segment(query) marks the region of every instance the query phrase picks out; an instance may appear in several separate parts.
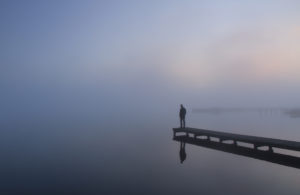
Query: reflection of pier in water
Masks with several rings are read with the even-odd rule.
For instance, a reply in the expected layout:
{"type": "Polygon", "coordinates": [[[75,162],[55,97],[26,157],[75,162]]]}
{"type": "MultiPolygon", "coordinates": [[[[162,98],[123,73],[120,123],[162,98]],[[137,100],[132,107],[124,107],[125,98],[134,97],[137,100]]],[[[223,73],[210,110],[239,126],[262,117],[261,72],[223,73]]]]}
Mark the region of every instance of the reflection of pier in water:
{"type": "Polygon", "coordinates": [[[183,129],[179,128],[173,128],[174,134],[173,140],[177,141],[181,143],[186,143],[230,153],[249,157],[274,163],[287,166],[296,168],[300,168],[300,158],[298,157],[284,154],[274,153],[272,147],[283,149],[287,149],[296,151],[300,151],[300,143],[298,142],[267,138],[235,134],[206,130],[187,128],[183,129]],[[253,148],[246,147],[238,145],[237,141],[250,144],[253,144],[253,148]],[[268,146],[269,150],[260,150],[259,148],[264,146],[268,146]],[[218,141],[212,141],[212,138],[218,138],[218,141]],[[186,135],[175,135],[178,133],[183,133],[186,135]],[[231,140],[232,144],[228,143],[229,140],[231,140]],[[188,135],[190,134],[194,135],[191,137],[188,135]]]}

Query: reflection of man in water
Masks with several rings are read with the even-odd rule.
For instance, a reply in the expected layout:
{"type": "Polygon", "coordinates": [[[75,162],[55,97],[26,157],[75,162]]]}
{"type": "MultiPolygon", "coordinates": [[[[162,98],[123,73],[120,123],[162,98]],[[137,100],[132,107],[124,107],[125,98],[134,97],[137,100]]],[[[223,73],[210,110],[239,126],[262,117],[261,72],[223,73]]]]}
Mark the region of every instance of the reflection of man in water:
{"type": "Polygon", "coordinates": [[[180,122],[180,126],[181,128],[185,128],[185,120],[186,110],[181,103],[180,113],[179,111],[180,122]]]}
{"type": "Polygon", "coordinates": [[[180,154],[179,152],[181,163],[183,163],[183,162],[186,158],[185,146],[185,142],[180,142],[180,154]]]}

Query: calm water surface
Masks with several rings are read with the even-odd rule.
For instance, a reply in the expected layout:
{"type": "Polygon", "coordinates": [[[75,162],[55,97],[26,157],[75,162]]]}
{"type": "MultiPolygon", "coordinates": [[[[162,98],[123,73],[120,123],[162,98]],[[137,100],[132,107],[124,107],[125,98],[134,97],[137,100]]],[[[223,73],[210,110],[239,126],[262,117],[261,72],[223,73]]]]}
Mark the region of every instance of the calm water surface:
{"type": "MultiPolygon", "coordinates": [[[[87,124],[83,125],[63,124],[30,124],[8,127],[1,132],[0,153],[1,151],[0,184],[1,194],[252,194],[300,194],[300,169],[293,168],[197,146],[186,144],[187,159],[181,165],[179,155],[180,144],[172,139],[172,127],[178,126],[177,115],[171,115],[161,120],[127,121],[117,120],[113,123],[100,122],[95,125],[87,124]]],[[[212,114],[190,112],[187,119],[188,126],[244,134],[300,141],[300,119],[290,117],[281,113],[257,113],[253,112],[212,114]]]]}

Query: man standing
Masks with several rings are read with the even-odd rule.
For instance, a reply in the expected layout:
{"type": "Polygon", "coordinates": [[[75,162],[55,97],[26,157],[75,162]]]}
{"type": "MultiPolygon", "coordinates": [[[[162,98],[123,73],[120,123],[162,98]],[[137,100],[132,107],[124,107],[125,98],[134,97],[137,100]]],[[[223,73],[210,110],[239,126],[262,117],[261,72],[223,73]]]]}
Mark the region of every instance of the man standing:
{"type": "Polygon", "coordinates": [[[185,128],[185,120],[186,110],[181,103],[180,107],[181,106],[179,114],[180,120],[180,126],[181,128],[185,128]]]}

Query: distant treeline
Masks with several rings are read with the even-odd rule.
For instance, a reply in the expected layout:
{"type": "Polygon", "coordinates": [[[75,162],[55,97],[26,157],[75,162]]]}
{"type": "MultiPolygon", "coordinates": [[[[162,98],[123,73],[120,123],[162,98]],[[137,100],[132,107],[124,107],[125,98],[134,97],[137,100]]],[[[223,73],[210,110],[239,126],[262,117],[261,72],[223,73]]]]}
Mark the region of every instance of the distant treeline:
{"type": "Polygon", "coordinates": [[[231,108],[217,107],[212,107],[208,108],[198,108],[192,109],[192,112],[195,113],[215,114],[232,113],[251,112],[255,112],[263,114],[269,114],[282,113],[294,118],[296,118],[300,117],[300,108],[285,108],[263,107],[258,107],[253,108],[245,107],[235,107],[231,108]]]}

